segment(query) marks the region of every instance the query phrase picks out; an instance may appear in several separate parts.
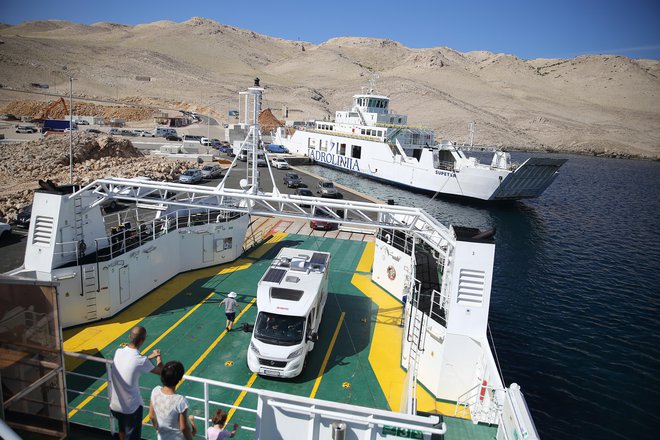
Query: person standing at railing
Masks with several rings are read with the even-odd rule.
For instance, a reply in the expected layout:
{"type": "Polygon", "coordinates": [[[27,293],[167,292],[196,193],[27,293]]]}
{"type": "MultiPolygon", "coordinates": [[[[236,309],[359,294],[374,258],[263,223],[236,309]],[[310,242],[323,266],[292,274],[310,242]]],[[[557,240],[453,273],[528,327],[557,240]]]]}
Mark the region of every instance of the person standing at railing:
{"type": "Polygon", "coordinates": [[[160,374],[163,367],[160,350],[156,349],[148,356],[141,355],[139,350],[146,340],[147,334],[146,329],[141,326],[135,326],[129,334],[130,345],[115,350],[111,372],[110,408],[114,417],[118,420],[119,428],[118,432],[120,440],[140,440],[141,434],[143,411],[143,403],[139,387],[139,379],[142,374],[150,372],[156,374],[160,374]],[[157,363],[154,367],[151,360],[155,358],[157,363]]]}
{"type": "Polygon", "coordinates": [[[233,438],[238,430],[239,426],[237,423],[234,423],[232,432],[226,429],[224,429],[225,427],[228,415],[224,410],[218,409],[212,419],[213,426],[207,428],[206,437],[207,440],[223,440],[227,438],[233,438]]]}
{"type": "Polygon", "coordinates": [[[157,432],[158,440],[192,440],[197,431],[192,416],[188,417],[188,403],[186,398],[182,395],[176,393],[176,388],[182,379],[184,374],[184,368],[181,362],[177,361],[169,361],[163,368],[161,374],[161,381],[164,386],[157,386],[153,389],[150,402],[149,415],[150,420],[157,432]]]}

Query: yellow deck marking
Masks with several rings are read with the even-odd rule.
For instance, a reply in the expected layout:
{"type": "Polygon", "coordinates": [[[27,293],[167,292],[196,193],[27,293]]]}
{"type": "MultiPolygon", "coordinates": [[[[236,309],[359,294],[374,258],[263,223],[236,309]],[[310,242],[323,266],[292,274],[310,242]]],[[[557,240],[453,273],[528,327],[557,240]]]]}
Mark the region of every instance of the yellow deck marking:
{"type": "MultiPolygon", "coordinates": [[[[371,281],[369,274],[355,274],[352,279],[352,284],[379,306],[369,356],[369,360],[378,381],[388,401],[390,408],[396,411],[400,407],[405,376],[405,372],[400,368],[401,350],[401,345],[392,341],[401,341],[403,334],[403,329],[399,326],[402,315],[402,304],[371,281]]],[[[454,416],[455,405],[438,401],[427,391],[421,387],[417,387],[417,410],[438,413],[454,416]]]]}
{"type": "MultiPolygon", "coordinates": [[[[196,305],[167,330],[141,351],[142,355],[147,355],[151,349],[168,334],[178,326],[189,316],[216,293],[212,291],[206,298],[196,305]]],[[[74,415],[109,385],[106,381],[101,386],[72,410],[69,413],[69,419],[74,415]]]]}
{"type": "MultiPolygon", "coordinates": [[[[199,365],[211,352],[224,337],[228,333],[224,329],[222,332],[204,352],[193,364],[185,373],[185,375],[191,375],[192,373],[199,365]]],[[[244,307],[240,314],[235,319],[234,323],[236,323],[247,310],[256,302],[256,298],[253,298],[248,305],[244,307]]],[[[148,423],[149,419],[148,415],[144,417],[142,423],[144,424],[148,423]]],[[[177,389],[185,380],[181,380],[176,387],[177,389]]]]}
{"type": "MultiPolygon", "coordinates": [[[[253,262],[247,259],[243,258],[239,258],[239,259],[233,262],[233,263],[222,268],[217,274],[220,275],[231,273],[249,268],[253,262]]],[[[198,275],[196,278],[200,278],[198,275]]]]}
{"type": "MultiPolygon", "coordinates": [[[[244,259],[239,259],[234,262],[222,265],[218,272],[218,266],[194,271],[179,275],[139,300],[128,308],[112,318],[112,322],[103,322],[64,331],[64,351],[79,352],[90,354],[96,354],[119,337],[125,334],[147,316],[152,313],[160,306],[173,298],[193,282],[200,278],[224,274],[246,269],[251,266],[252,261],[244,259]]],[[[83,361],[76,358],[66,358],[66,367],[69,371],[78,367],[83,361]]]]}
{"type": "Polygon", "coordinates": [[[263,257],[268,251],[272,249],[273,246],[284,239],[288,234],[283,232],[275,232],[267,242],[261,245],[256,249],[248,255],[248,257],[258,259],[263,257]]]}
{"type": "MultiPolygon", "coordinates": [[[[224,329],[222,332],[188,370],[185,374],[190,375],[199,365],[211,352],[224,337],[228,333],[224,329]]],[[[235,319],[234,324],[239,320],[256,301],[256,296],[246,305],[240,313],[235,319]]],[[[179,385],[184,382],[183,381],[179,383],[179,385]]]]}
{"type": "Polygon", "coordinates": [[[361,272],[370,272],[373,262],[375,250],[375,242],[368,242],[366,245],[362,255],[357,266],[356,271],[361,272]]]}
{"type": "MultiPolygon", "coordinates": [[[[238,407],[241,403],[247,393],[247,391],[242,391],[232,405],[238,407]]],[[[258,377],[257,373],[253,373],[245,386],[250,388],[258,377]]],[[[229,422],[236,411],[236,408],[232,408],[228,413],[226,422],[226,426],[228,426],[229,422]]]]}
{"type": "Polygon", "coordinates": [[[317,377],[314,384],[313,388],[309,397],[314,398],[319,387],[323,375],[336,340],[345,316],[345,312],[342,312],[338,322],[334,333],[317,377]]]}

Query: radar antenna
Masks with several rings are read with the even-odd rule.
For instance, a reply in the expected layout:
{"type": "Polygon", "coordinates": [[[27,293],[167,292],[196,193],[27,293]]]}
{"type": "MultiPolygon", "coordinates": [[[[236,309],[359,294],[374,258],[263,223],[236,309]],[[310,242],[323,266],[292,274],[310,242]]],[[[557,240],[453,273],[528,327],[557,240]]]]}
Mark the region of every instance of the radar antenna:
{"type": "Polygon", "coordinates": [[[369,89],[368,93],[371,94],[374,92],[375,86],[376,81],[379,79],[379,74],[374,72],[369,80],[369,89]]]}

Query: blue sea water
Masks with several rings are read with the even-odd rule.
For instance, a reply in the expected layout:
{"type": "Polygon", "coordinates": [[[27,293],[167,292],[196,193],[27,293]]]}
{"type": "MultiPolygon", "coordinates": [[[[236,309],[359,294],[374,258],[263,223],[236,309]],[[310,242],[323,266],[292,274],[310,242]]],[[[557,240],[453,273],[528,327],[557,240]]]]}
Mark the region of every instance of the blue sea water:
{"type": "MultiPolygon", "coordinates": [[[[505,383],[517,382],[521,386],[541,437],[547,439],[649,439],[658,437],[660,430],[660,194],[660,163],[566,155],[543,155],[569,159],[550,188],[538,199],[503,205],[489,205],[432,199],[429,195],[417,194],[318,166],[309,167],[310,171],[384,200],[393,199],[399,204],[422,207],[443,223],[496,229],[496,253],[489,323],[505,383]]],[[[513,159],[520,162],[531,154],[513,153],[513,159]]]]}

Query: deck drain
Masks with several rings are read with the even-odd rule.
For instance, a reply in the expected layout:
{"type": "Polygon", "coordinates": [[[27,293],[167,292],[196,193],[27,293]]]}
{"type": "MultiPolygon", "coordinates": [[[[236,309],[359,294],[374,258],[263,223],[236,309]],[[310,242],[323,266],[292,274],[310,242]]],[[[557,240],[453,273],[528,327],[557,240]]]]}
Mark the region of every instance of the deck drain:
{"type": "Polygon", "coordinates": [[[349,389],[351,387],[351,383],[347,382],[343,382],[342,385],[343,388],[345,389],[349,389]]]}
{"type": "Polygon", "coordinates": [[[229,367],[233,366],[233,361],[226,361],[225,364],[225,366],[229,367]]]}

